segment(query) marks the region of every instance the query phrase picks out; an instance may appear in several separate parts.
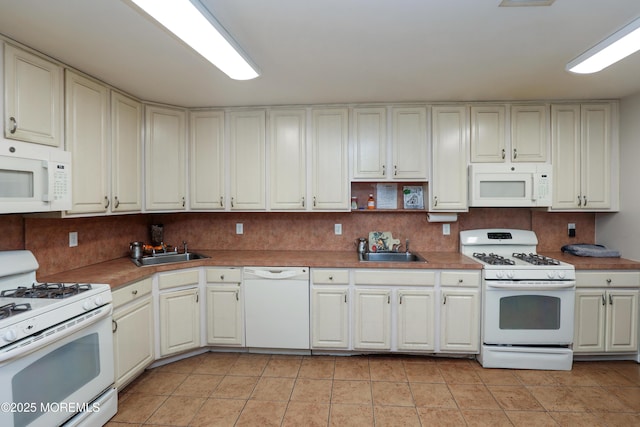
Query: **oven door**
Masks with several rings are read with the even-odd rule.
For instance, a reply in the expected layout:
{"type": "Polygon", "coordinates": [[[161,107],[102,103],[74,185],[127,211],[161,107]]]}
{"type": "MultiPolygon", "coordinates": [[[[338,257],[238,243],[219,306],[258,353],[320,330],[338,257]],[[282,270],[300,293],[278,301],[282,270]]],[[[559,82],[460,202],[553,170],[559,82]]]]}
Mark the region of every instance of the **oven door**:
{"type": "MultiPolygon", "coordinates": [[[[12,350],[3,349],[0,353],[0,426],[10,426],[49,427],[61,424],[79,412],[101,412],[102,406],[91,402],[113,384],[114,378],[111,320],[111,306],[107,305],[47,330],[38,335],[39,340],[28,338],[23,341],[30,342],[21,354],[16,354],[16,346],[10,346],[12,350]],[[92,320],[80,321],[88,317],[92,320]]],[[[112,409],[103,408],[105,412],[112,409]]]]}
{"type": "Polygon", "coordinates": [[[510,289],[502,283],[500,288],[492,287],[490,283],[485,282],[484,290],[483,321],[483,340],[484,344],[505,345],[569,345],[573,342],[574,320],[575,286],[541,289],[510,289]]]}

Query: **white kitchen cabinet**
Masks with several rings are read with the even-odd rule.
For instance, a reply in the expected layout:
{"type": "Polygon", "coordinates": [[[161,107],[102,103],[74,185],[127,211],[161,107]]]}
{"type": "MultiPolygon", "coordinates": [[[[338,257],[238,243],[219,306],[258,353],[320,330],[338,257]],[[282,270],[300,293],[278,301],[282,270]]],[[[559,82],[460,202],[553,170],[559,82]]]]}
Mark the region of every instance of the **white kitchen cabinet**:
{"type": "Polygon", "coordinates": [[[64,119],[63,68],[57,64],[9,44],[4,43],[4,67],[5,109],[4,126],[6,138],[58,147],[63,147],[64,119]]]}
{"type": "Polygon", "coordinates": [[[230,210],[262,210],[266,208],[265,196],[266,192],[265,173],[266,164],[265,153],[265,138],[266,114],[264,110],[243,110],[229,112],[230,140],[230,210]]]}
{"type": "Polygon", "coordinates": [[[207,268],[205,272],[206,276],[206,295],[207,343],[211,345],[226,346],[242,346],[244,335],[244,320],[241,270],[237,268],[207,268]]]}
{"type": "Polygon", "coordinates": [[[397,326],[398,330],[397,345],[397,350],[433,351],[435,348],[435,293],[433,289],[429,290],[415,289],[402,289],[397,291],[397,326]]]}
{"type": "Polygon", "coordinates": [[[467,163],[468,151],[468,111],[467,107],[459,105],[441,106],[432,106],[432,150],[431,179],[429,183],[429,211],[468,211],[467,163]]]}
{"type": "Polygon", "coordinates": [[[354,321],[353,325],[354,331],[354,349],[381,350],[391,350],[391,289],[376,289],[356,288],[354,299],[354,321]]]}
{"type": "Polygon", "coordinates": [[[145,125],[146,130],[145,141],[145,168],[146,210],[184,210],[186,203],[186,178],[185,174],[186,160],[186,111],[182,109],[151,105],[145,105],[146,118],[145,125]]]}
{"type": "Polygon", "coordinates": [[[546,162],[548,159],[548,152],[549,138],[548,125],[549,107],[544,104],[529,104],[525,105],[511,105],[511,147],[509,155],[511,162],[546,162]]]}
{"type": "Polygon", "coordinates": [[[504,163],[507,157],[506,138],[506,107],[502,105],[479,105],[470,107],[470,118],[471,132],[470,139],[471,157],[470,161],[473,163],[504,163]]]}
{"type": "Polygon", "coordinates": [[[351,207],[349,203],[348,146],[348,108],[331,108],[327,109],[312,109],[311,164],[311,206],[312,210],[347,210],[351,207]]]}
{"type": "Polygon", "coordinates": [[[460,288],[442,288],[441,293],[440,322],[440,351],[447,352],[454,352],[477,353],[479,349],[480,323],[480,293],[479,289],[460,288]]]}
{"type": "Polygon", "coordinates": [[[225,156],[224,135],[225,129],[224,122],[225,118],[224,111],[214,110],[198,110],[189,112],[189,155],[190,191],[190,200],[189,205],[191,209],[216,210],[223,210],[225,206],[225,156]]]}
{"type": "Polygon", "coordinates": [[[353,179],[386,179],[387,173],[387,130],[386,107],[362,107],[353,109],[351,123],[352,127],[353,179]]]}
{"type": "Polygon", "coordinates": [[[65,77],[66,131],[66,149],[72,153],[73,172],[72,177],[72,208],[67,212],[71,214],[82,213],[106,213],[111,203],[109,184],[110,177],[108,151],[110,146],[108,138],[109,92],[105,86],[95,81],[66,69],[65,77]]]}
{"type": "Polygon", "coordinates": [[[323,348],[348,349],[350,344],[349,335],[349,307],[350,303],[349,290],[349,271],[341,269],[337,270],[327,269],[312,269],[311,309],[311,336],[312,348],[323,348]]]}
{"type": "Polygon", "coordinates": [[[269,205],[271,210],[304,210],[307,202],[306,195],[306,111],[302,109],[272,109],[269,114],[270,128],[270,180],[269,187],[270,198],[269,205]]]}
{"type": "Polygon", "coordinates": [[[553,178],[553,200],[552,209],[565,210],[615,210],[617,205],[616,180],[612,180],[612,173],[617,173],[616,168],[612,168],[612,115],[610,103],[598,103],[594,104],[564,104],[552,105],[552,122],[553,178]]]}
{"type": "Polygon", "coordinates": [[[426,107],[393,107],[391,111],[392,119],[391,145],[392,151],[392,170],[389,178],[401,180],[415,180],[426,181],[428,177],[428,170],[427,111],[426,107]]]}
{"type": "Polygon", "coordinates": [[[136,100],[115,91],[111,91],[111,199],[110,208],[112,212],[134,212],[142,210],[142,152],[143,148],[142,139],[143,113],[142,104],[136,100]]]}
{"type": "Polygon", "coordinates": [[[115,384],[117,388],[121,389],[130,382],[154,361],[154,322],[152,298],[151,299],[152,282],[151,277],[122,287],[113,291],[113,333],[115,384]]]}

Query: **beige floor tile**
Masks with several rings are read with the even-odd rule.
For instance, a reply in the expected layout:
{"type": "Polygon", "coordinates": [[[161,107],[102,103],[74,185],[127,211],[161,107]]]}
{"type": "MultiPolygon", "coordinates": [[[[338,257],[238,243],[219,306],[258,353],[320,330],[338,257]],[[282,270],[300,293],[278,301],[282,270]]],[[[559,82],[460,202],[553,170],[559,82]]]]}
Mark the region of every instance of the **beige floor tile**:
{"type": "Polygon", "coordinates": [[[131,392],[139,393],[161,395],[169,395],[186,379],[188,375],[183,373],[169,373],[157,372],[147,376],[141,381],[132,386],[131,392]]]}
{"type": "Polygon", "coordinates": [[[230,368],[227,373],[228,375],[249,376],[261,376],[266,366],[269,361],[269,357],[262,356],[258,358],[246,357],[242,357],[238,358],[230,368]]]}
{"type": "Polygon", "coordinates": [[[373,359],[370,359],[369,363],[371,379],[373,381],[381,381],[404,382],[408,381],[406,374],[404,365],[400,359],[392,358],[377,358],[373,359]]]}
{"type": "Polygon", "coordinates": [[[446,384],[430,383],[410,383],[410,387],[416,406],[421,407],[439,408],[448,409],[457,409],[457,405],[447,385],[446,384]]]}
{"type": "Polygon", "coordinates": [[[556,421],[546,412],[522,411],[505,411],[506,415],[513,425],[517,427],[521,426],[534,427],[556,427],[557,425],[556,421]]]}
{"type": "Polygon", "coordinates": [[[576,396],[573,393],[569,387],[556,386],[532,386],[527,388],[543,407],[548,411],[556,411],[579,412],[585,411],[588,409],[580,399],[576,396]]]}
{"type": "Polygon", "coordinates": [[[298,375],[299,378],[326,379],[333,379],[335,367],[335,358],[331,357],[329,358],[321,357],[317,357],[317,361],[314,356],[303,358],[301,366],[298,375]]]}
{"type": "Polygon", "coordinates": [[[258,426],[263,427],[272,426],[276,427],[281,425],[285,411],[287,406],[287,402],[262,401],[248,400],[235,425],[237,427],[241,427],[245,426],[250,427],[254,427],[258,426]]]}
{"type": "Polygon", "coordinates": [[[257,382],[259,377],[226,376],[223,379],[214,391],[211,396],[217,398],[242,399],[248,399],[253,391],[257,382]]]}
{"type": "Polygon", "coordinates": [[[288,377],[293,378],[297,377],[301,365],[302,359],[300,358],[274,358],[276,357],[270,359],[263,372],[263,376],[276,377],[288,377]]]}
{"type": "Polygon", "coordinates": [[[374,426],[373,407],[369,405],[335,404],[331,404],[329,426],[334,427],[361,427],[374,426]]]}
{"type": "Polygon", "coordinates": [[[501,410],[462,410],[462,414],[468,427],[502,427],[513,426],[506,414],[501,410]]]}
{"type": "Polygon", "coordinates": [[[443,377],[448,384],[482,384],[482,381],[472,366],[467,363],[440,363],[438,366],[443,377]]]}
{"type": "Polygon", "coordinates": [[[373,404],[376,406],[415,406],[413,398],[408,383],[404,382],[389,382],[371,381],[373,400],[373,404]]]}
{"type": "Polygon", "coordinates": [[[183,359],[167,364],[158,367],[153,369],[153,371],[158,372],[184,373],[188,374],[192,373],[195,368],[202,362],[202,358],[198,356],[194,356],[183,359]]]}
{"type": "Polygon", "coordinates": [[[282,401],[286,402],[290,400],[295,380],[296,379],[290,378],[266,377],[262,377],[256,385],[251,396],[251,400],[272,401],[282,401]]]}
{"type": "Polygon", "coordinates": [[[486,385],[523,385],[519,379],[515,374],[513,370],[505,369],[485,369],[481,367],[475,369],[475,373],[479,376],[482,382],[486,385]]]}
{"type": "Polygon", "coordinates": [[[171,395],[183,396],[208,397],[218,385],[225,376],[217,375],[193,374],[187,377],[175,390],[171,395]]]}
{"type": "Polygon", "coordinates": [[[111,419],[116,422],[133,423],[144,423],[163,403],[167,398],[167,396],[146,394],[132,393],[127,400],[118,406],[118,413],[111,419]]]}
{"type": "Polygon", "coordinates": [[[633,411],[640,412],[640,387],[605,387],[606,391],[617,398],[626,405],[633,411]]]}
{"type": "Polygon", "coordinates": [[[329,403],[331,400],[331,393],[333,384],[333,380],[301,378],[300,377],[296,380],[291,399],[292,401],[301,402],[329,403]]]}
{"type": "Polygon", "coordinates": [[[324,427],[328,426],[330,405],[326,403],[294,402],[293,401],[288,404],[282,424],[283,427],[298,427],[302,426],[307,427],[324,427]]]}
{"type": "Polygon", "coordinates": [[[353,404],[372,404],[371,385],[369,381],[357,381],[335,380],[333,382],[332,395],[331,399],[332,403],[353,404]]]}
{"type": "Polygon", "coordinates": [[[434,408],[418,407],[417,411],[423,426],[454,427],[464,426],[465,422],[461,412],[457,409],[446,409],[434,408]]]}
{"type": "Polygon", "coordinates": [[[640,414],[636,413],[611,413],[613,412],[605,413],[594,413],[594,416],[604,425],[611,427],[621,427],[640,426],[640,414]]]}
{"type": "Polygon", "coordinates": [[[412,362],[410,363],[405,363],[405,371],[409,382],[443,383],[445,383],[444,377],[443,377],[437,364],[435,363],[420,363],[412,362]]]}
{"type": "Polygon", "coordinates": [[[334,379],[341,380],[364,380],[368,381],[371,379],[368,358],[355,356],[357,357],[342,357],[336,358],[335,365],[334,379]]]}
{"type": "Polygon", "coordinates": [[[204,402],[191,422],[190,427],[217,427],[234,426],[240,414],[246,403],[246,400],[220,399],[210,398],[204,402]]]}
{"type": "Polygon", "coordinates": [[[586,412],[568,412],[549,412],[549,414],[560,426],[567,427],[581,427],[585,426],[594,427],[607,426],[593,414],[586,412]]]}
{"type": "Polygon", "coordinates": [[[194,368],[193,373],[203,374],[222,375],[226,375],[235,362],[237,358],[226,356],[211,356],[202,358],[201,362],[194,368]]]}
{"type": "Polygon", "coordinates": [[[498,410],[500,407],[490,392],[484,385],[468,384],[450,384],[449,388],[460,409],[467,410],[498,410]]]}
{"type": "Polygon", "coordinates": [[[152,415],[147,422],[152,424],[178,426],[188,426],[190,422],[194,417],[196,413],[200,408],[205,400],[204,398],[193,397],[189,396],[170,396],[152,415]]]}
{"type": "Polygon", "coordinates": [[[421,425],[420,419],[415,407],[381,406],[374,406],[374,411],[375,427],[383,427],[387,426],[391,427],[402,426],[409,427],[413,426],[420,427],[421,425]]]}
{"type": "Polygon", "coordinates": [[[525,386],[488,386],[489,390],[503,410],[520,411],[544,411],[544,409],[525,386]]]}
{"type": "Polygon", "coordinates": [[[558,385],[567,386],[598,386],[597,382],[593,379],[585,369],[583,365],[578,365],[570,371],[554,371],[548,374],[555,379],[558,385]]]}
{"type": "Polygon", "coordinates": [[[590,412],[632,412],[633,408],[629,407],[622,401],[602,387],[569,387],[574,396],[578,398],[590,412]]]}
{"type": "Polygon", "coordinates": [[[520,381],[523,385],[540,386],[545,386],[560,385],[552,375],[553,371],[535,370],[515,370],[513,373],[520,381]]]}

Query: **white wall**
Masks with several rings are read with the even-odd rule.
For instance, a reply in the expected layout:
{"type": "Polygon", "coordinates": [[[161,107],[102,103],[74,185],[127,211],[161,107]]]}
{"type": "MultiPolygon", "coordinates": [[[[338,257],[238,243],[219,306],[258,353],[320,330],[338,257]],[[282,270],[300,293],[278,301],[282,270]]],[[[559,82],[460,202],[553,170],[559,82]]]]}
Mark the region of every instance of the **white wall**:
{"type": "Polygon", "coordinates": [[[622,99],[620,103],[620,166],[619,170],[620,184],[620,212],[613,214],[598,214],[596,220],[596,242],[612,249],[619,250],[624,258],[640,261],[640,108],[640,93],[622,99]]]}

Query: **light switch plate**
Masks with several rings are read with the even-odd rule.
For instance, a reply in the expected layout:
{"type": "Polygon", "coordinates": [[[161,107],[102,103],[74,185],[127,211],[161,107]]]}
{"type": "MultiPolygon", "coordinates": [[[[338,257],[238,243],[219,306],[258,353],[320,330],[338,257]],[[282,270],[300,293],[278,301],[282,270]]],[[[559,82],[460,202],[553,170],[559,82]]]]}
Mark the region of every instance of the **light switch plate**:
{"type": "Polygon", "coordinates": [[[69,232],[69,247],[77,247],[78,245],[78,232],[69,232]]]}
{"type": "Polygon", "coordinates": [[[334,231],[335,235],[342,235],[342,224],[334,224],[334,231]]]}
{"type": "Polygon", "coordinates": [[[236,223],[236,234],[243,234],[243,223],[236,223]]]}
{"type": "Polygon", "coordinates": [[[450,224],[446,223],[444,224],[443,225],[443,235],[450,235],[450,224]]]}

